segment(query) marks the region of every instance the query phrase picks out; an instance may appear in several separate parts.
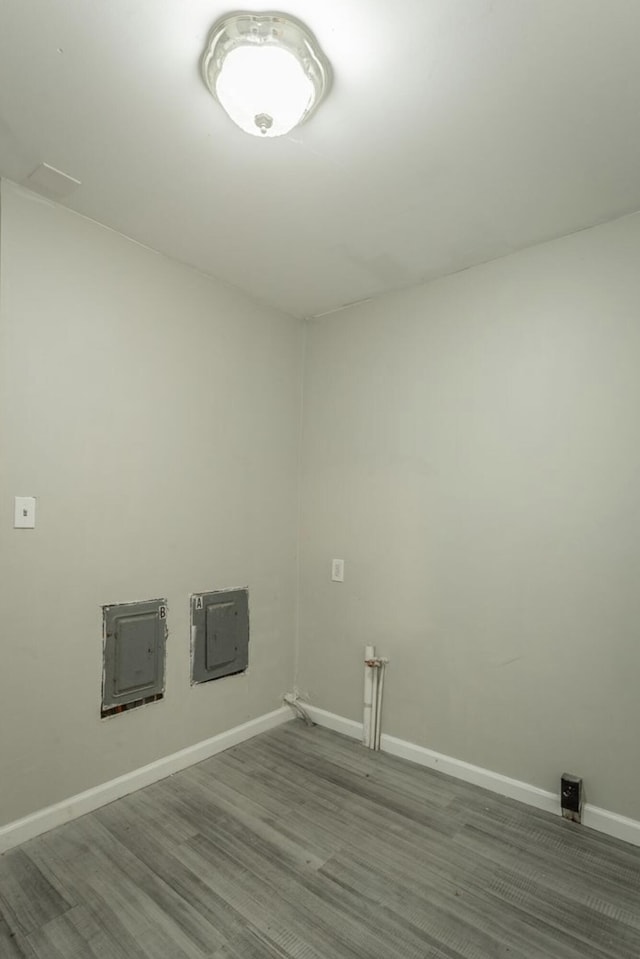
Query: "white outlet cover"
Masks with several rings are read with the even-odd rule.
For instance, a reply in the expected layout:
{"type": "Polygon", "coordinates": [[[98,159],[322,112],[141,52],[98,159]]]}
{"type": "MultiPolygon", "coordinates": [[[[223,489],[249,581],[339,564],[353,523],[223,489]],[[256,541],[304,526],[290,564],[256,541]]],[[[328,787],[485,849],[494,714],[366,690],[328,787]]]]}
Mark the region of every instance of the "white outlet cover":
{"type": "Polygon", "coordinates": [[[331,567],[331,580],[334,582],[344,582],[344,559],[333,559],[331,567]]]}

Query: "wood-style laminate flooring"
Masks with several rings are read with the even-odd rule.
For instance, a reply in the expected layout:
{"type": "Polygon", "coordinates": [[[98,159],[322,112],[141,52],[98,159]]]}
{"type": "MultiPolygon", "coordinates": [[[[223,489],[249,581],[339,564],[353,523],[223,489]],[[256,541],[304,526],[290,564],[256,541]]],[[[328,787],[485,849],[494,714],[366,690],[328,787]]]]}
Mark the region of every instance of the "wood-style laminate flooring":
{"type": "Polygon", "coordinates": [[[640,956],[640,850],[388,755],[372,753],[338,735],[296,720],[27,843],[0,857],[0,956],[5,959],[345,959],[636,959],[640,956]]]}

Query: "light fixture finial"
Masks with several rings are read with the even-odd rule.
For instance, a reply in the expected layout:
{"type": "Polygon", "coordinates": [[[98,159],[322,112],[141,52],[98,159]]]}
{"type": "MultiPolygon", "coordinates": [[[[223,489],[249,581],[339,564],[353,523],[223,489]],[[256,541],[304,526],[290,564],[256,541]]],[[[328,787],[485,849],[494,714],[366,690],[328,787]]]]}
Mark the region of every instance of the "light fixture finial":
{"type": "Polygon", "coordinates": [[[269,129],[273,126],[273,118],[269,114],[261,113],[255,116],[255,123],[258,128],[262,134],[266,134],[269,129]]]}

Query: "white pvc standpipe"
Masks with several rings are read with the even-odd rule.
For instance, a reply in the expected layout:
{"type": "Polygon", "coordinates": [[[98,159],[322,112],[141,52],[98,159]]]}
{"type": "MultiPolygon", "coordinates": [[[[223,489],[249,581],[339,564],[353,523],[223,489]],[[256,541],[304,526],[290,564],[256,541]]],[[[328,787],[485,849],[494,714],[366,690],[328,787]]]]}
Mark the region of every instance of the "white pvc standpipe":
{"type": "Polygon", "coordinates": [[[370,671],[372,675],[373,699],[371,721],[371,725],[369,743],[369,749],[376,750],[376,731],[378,723],[378,699],[379,677],[380,669],[376,666],[371,666],[370,671]]]}
{"type": "Polygon", "coordinates": [[[385,665],[383,660],[375,671],[377,676],[376,691],[375,724],[374,744],[373,748],[380,751],[381,735],[382,698],[384,679],[385,665]]]}
{"type": "Polygon", "coordinates": [[[364,678],[364,704],[363,727],[363,744],[367,747],[371,748],[373,739],[374,728],[375,730],[373,713],[374,699],[374,674],[376,670],[367,665],[367,661],[374,659],[375,655],[375,646],[365,646],[365,653],[364,678]]]}

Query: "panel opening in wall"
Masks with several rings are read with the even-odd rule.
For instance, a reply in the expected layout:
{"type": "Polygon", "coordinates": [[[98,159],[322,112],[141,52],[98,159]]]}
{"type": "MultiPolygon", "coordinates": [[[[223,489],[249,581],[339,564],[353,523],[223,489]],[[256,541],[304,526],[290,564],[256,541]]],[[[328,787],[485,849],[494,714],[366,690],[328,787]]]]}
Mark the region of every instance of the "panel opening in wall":
{"type": "Polygon", "coordinates": [[[103,663],[101,717],[112,716],[163,698],[165,682],[165,654],[167,630],[167,604],[164,598],[133,603],[103,606],[103,663]]]}
{"type": "Polygon", "coordinates": [[[249,630],[248,588],[241,588],[194,594],[191,599],[192,675],[192,684],[199,684],[244,672],[248,666],[249,630]]]}

